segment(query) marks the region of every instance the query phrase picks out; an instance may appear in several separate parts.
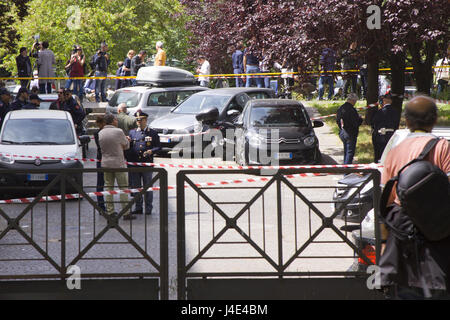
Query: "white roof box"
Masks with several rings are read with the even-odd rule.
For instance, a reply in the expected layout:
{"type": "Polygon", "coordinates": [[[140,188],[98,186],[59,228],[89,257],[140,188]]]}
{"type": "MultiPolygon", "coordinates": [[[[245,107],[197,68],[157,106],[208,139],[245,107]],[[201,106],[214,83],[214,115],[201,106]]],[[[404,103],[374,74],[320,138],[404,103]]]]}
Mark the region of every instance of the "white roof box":
{"type": "Polygon", "coordinates": [[[160,86],[170,86],[189,85],[193,85],[196,83],[196,79],[192,73],[182,69],[172,67],[164,66],[151,66],[147,67],[141,67],[138,71],[136,79],[137,84],[145,85],[160,86]]]}

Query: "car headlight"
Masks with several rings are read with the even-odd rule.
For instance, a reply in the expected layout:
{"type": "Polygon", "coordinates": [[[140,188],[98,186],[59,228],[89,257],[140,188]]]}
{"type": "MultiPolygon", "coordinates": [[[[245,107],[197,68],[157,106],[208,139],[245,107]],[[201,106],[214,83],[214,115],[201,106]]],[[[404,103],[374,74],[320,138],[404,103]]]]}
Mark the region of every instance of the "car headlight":
{"type": "Polygon", "coordinates": [[[202,131],[203,127],[202,123],[198,122],[193,126],[193,131],[194,133],[198,133],[202,131]]]}
{"type": "Polygon", "coordinates": [[[63,155],[61,162],[63,164],[68,164],[76,162],[78,160],[73,160],[74,157],[75,159],[75,155],[73,154],[67,154],[63,155]]]}
{"type": "Polygon", "coordinates": [[[249,144],[256,147],[261,146],[265,140],[265,138],[260,135],[256,133],[249,133],[248,137],[249,141],[249,144]]]}
{"type": "Polygon", "coordinates": [[[13,164],[15,161],[14,157],[11,155],[4,154],[0,154],[0,162],[8,164],[13,164]]]}
{"type": "Polygon", "coordinates": [[[309,136],[305,138],[304,138],[303,142],[305,146],[310,146],[314,145],[315,141],[315,137],[313,136],[309,136]]]}

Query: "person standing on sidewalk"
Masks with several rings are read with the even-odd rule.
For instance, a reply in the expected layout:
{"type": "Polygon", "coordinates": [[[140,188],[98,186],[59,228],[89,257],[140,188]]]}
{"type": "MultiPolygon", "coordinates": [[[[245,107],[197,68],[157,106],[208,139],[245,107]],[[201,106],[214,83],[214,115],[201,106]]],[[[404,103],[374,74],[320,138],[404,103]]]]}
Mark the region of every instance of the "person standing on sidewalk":
{"type": "Polygon", "coordinates": [[[158,41],[156,44],[156,47],[157,53],[155,57],[154,66],[165,66],[166,62],[166,53],[163,49],[163,43],[162,41],[158,41]]]}
{"type": "MultiPolygon", "coordinates": [[[[128,139],[130,142],[130,151],[128,155],[128,162],[145,163],[152,163],[154,154],[161,150],[161,147],[158,133],[147,126],[147,122],[148,114],[138,110],[135,114],[136,120],[138,124],[138,128],[130,131],[128,139]]],[[[130,172],[130,184],[132,188],[140,188],[150,183],[152,179],[152,172],[147,170],[146,171],[130,172]]],[[[149,215],[152,213],[153,203],[153,191],[148,191],[144,193],[145,205],[145,214],[149,215]]],[[[133,197],[138,197],[136,201],[136,209],[131,213],[136,214],[143,214],[144,208],[141,194],[135,193],[134,192],[133,197]]],[[[130,168],[137,167],[129,165],[130,168]]]]}
{"type": "MultiPolygon", "coordinates": [[[[43,41],[39,46],[40,50],[32,55],[33,57],[37,58],[36,62],[38,66],[39,84],[39,92],[42,94],[48,93],[48,94],[52,92],[53,79],[48,79],[49,78],[55,78],[55,71],[54,66],[56,63],[55,56],[52,50],[48,49],[50,44],[46,41],[43,41]],[[47,79],[41,79],[46,77],[47,79]]],[[[32,46],[32,51],[35,49],[36,43],[32,46]]]]}
{"type": "MultiPolygon", "coordinates": [[[[234,74],[243,74],[244,72],[243,59],[243,46],[242,42],[239,42],[236,47],[236,49],[232,55],[232,59],[233,71],[234,74]]],[[[236,87],[243,87],[244,85],[242,76],[238,76],[234,79],[236,80],[236,87]]]]}
{"type": "Polygon", "coordinates": [[[199,79],[198,77],[199,85],[203,87],[208,87],[210,82],[209,76],[211,73],[210,63],[206,60],[205,56],[200,56],[197,60],[199,66],[196,71],[200,75],[199,79]],[[203,75],[208,75],[208,76],[201,76],[203,75]]]}
{"type": "Polygon", "coordinates": [[[374,151],[374,162],[377,163],[381,158],[383,152],[388,142],[394,133],[399,127],[400,118],[399,111],[392,106],[392,97],[390,93],[382,96],[383,102],[382,108],[376,111],[372,119],[372,140],[374,151]]]}
{"type": "MultiPolygon", "coordinates": [[[[95,77],[107,77],[108,68],[110,63],[110,58],[108,52],[108,47],[106,43],[102,41],[100,49],[96,54],[94,62],[95,66],[95,77]]],[[[106,79],[96,79],[95,96],[96,102],[103,102],[107,102],[106,93],[106,79]]]]}
{"type": "MultiPolygon", "coordinates": [[[[27,54],[27,49],[26,47],[22,47],[21,49],[20,47],[20,53],[16,58],[16,63],[18,75],[18,77],[23,77],[23,78],[27,77],[31,78],[32,76],[32,68],[30,59],[28,55],[27,54]]],[[[21,81],[20,79],[21,87],[29,89],[28,88],[30,81],[31,80],[26,79],[22,79],[21,81]]]]}
{"type": "MultiPolygon", "coordinates": [[[[104,115],[98,115],[96,118],[96,124],[98,128],[99,129],[94,132],[94,137],[95,143],[97,147],[97,154],[96,159],[98,160],[96,163],[96,167],[97,169],[101,168],[102,153],[101,150],[99,140],[99,132],[104,128],[105,124],[104,115]]],[[[97,175],[97,184],[96,191],[99,192],[103,192],[104,190],[104,173],[98,170],[97,175]]],[[[99,207],[105,212],[106,212],[105,202],[103,194],[99,196],[97,196],[97,202],[99,207]]]]}
{"type": "MultiPolygon", "coordinates": [[[[99,141],[102,157],[101,167],[113,169],[116,168],[126,168],[126,164],[123,151],[129,148],[129,142],[122,130],[118,128],[118,122],[116,117],[109,113],[104,116],[105,125],[99,133],[99,141]]],[[[128,178],[126,172],[109,171],[104,173],[105,186],[107,191],[112,191],[116,180],[119,188],[119,189],[123,190],[128,187],[128,178]]],[[[117,214],[114,210],[113,195],[107,193],[106,198],[106,209],[108,215],[113,215],[117,214]]],[[[128,195],[122,192],[120,195],[120,200],[123,210],[128,202],[128,195]]],[[[136,218],[127,211],[123,216],[123,220],[131,220],[136,218]]]]}
{"type": "Polygon", "coordinates": [[[354,107],[354,106],[358,100],[358,96],[354,93],[350,93],[348,96],[347,101],[337,110],[336,121],[339,128],[339,136],[344,145],[344,164],[352,164],[356,148],[357,139],[359,131],[359,126],[362,124],[363,120],[359,115],[354,107]]]}

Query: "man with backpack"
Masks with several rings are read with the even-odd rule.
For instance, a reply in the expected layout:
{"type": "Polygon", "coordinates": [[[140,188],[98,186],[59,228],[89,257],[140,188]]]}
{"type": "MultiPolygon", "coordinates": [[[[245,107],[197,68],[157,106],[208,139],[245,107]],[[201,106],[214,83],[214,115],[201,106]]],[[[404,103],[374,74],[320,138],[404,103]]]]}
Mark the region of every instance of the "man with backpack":
{"type": "Polygon", "coordinates": [[[387,241],[379,263],[380,269],[381,283],[390,298],[399,299],[450,298],[450,205],[449,201],[450,143],[444,139],[437,139],[431,132],[437,120],[437,108],[433,99],[425,96],[418,96],[408,102],[405,108],[405,118],[407,127],[411,131],[407,137],[388,153],[384,165],[381,182],[385,186],[381,199],[380,208],[382,222],[382,237],[387,241]]]}

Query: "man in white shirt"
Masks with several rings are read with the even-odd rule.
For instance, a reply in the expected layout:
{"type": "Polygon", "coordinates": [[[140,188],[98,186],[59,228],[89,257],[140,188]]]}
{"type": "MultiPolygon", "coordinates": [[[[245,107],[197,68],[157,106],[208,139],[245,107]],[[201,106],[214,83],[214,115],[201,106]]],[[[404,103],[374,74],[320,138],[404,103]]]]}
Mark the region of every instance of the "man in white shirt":
{"type": "Polygon", "coordinates": [[[436,71],[437,91],[437,95],[438,95],[443,91],[444,91],[447,86],[450,79],[450,58],[449,60],[450,54],[450,44],[447,49],[447,53],[445,57],[437,61],[436,66],[435,73],[436,71]]]}
{"type": "MultiPolygon", "coordinates": [[[[200,56],[197,60],[200,66],[201,67],[197,68],[197,72],[199,75],[210,75],[211,73],[210,68],[210,64],[206,59],[204,56],[200,56]]],[[[200,86],[207,87],[209,86],[209,77],[202,77],[200,76],[198,79],[199,83],[200,81],[200,86]]]]}

